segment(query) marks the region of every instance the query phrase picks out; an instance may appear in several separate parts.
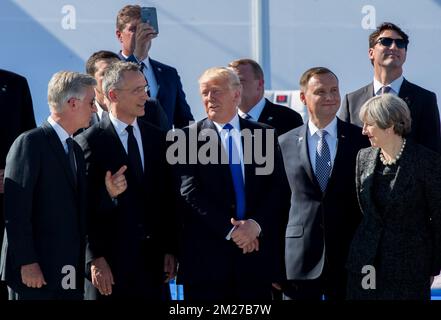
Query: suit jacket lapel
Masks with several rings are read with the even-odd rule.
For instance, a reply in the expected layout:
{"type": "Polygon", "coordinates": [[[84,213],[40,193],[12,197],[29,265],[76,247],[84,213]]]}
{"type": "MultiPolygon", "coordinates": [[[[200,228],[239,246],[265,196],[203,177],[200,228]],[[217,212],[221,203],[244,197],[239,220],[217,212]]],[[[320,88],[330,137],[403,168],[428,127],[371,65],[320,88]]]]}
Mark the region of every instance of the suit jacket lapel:
{"type": "Polygon", "coordinates": [[[398,164],[396,176],[391,187],[391,191],[388,205],[385,214],[389,211],[389,209],[398,205],[402,202],[403,197],[406,193],[406,190],[411,180],[414,176],[412,173],[414,169],[414,163],[419,159],[414,159],[413,154],[409,148],[409,144],[405,149],[400,159],[398,164]]]}
{"type": "Polygon", "coordinates": [[[413,97],[411,88],[408,81],[405,78],[400,88],[399,94],[398,96],[405,101],[409,108],[410,109],[411,109],[412,101],[412,97],[413,97]]]}
{"type": "Polygon", "coordinates": [[[321,193],[321,191],[319,185],[314,173],[310,159],[308,144],[308,125],[306,124],[300,129],[300,133],[296,142],[297,143],[297,147],[299,151],[299,157],[302,165],[307,175],[311,181],[316,187],[321,193]]]}
{"type": "Polygon", "coordinates": [[[71,169],[68,161],[68,157],[66,153],[62,143],[59,138],[57,134],[50,124],[46,121],[41,125],[55,154],[64,170],[64,171],[74,190],[76,189],[73,173],[71,169]]]}
{"type": "Polygon", "coordinates": [[[115,159],[121,159],[122,162],[128,163],[128,157],[123,145],[113,125],[110,120],[109,116],[105,116],[107,117],[103,117],[99,124],[101,129],[102,129],[107,141],[106,146],[113,151],[109,152],[115,159]]]}
{"type": "Polygon", "coordinates": [[[159,99],[162,92],[160,87],[164,87],[164,82],[163,84],[164,78],[162,75],[162,69],[155,60],[151,59],[150,60],[150,64],[152,68],[152,70],[156,79],[156,80],[158,87],[157,96],[157,100],[161,100],[159,99]]]}
{"type": "Polygon", "coordinates": [[[271,122],[272,118],[271,113],[271,107],[270,102],[266,99],[265,98],[265,103],[264,108],[263,108],[258,120],[256,121],[260,122],[265,123],[271,122]]]}
{"type": "MultiPolygon", "coordinates": [[[[212,135],[209,136],[208,140],[204,141],[199,141],[199,134],[202,137],[209,135],[206,130],[210,130],[209,132],[216,132],[217,140],[216,144],[218,153],[218,159],[217,157],[218,164],[214,166],[214,170],[211,170],[211,174],[213,175],[213,181],[219,181],[222,185],[227,186],[231,186],[231,190],[233,190],[233,182],[230,169],[228,163],[228,157],[226,152],[224,148],[217,130],[213,122],[208,119],[204,119],[201,124],[198,133],[197,131],[198,139],[198,153],[202,144],[209,143],[209,139],[211,139],[212,135]]],[[[212,167],[213,165],[208,164],[212,167]]]]}

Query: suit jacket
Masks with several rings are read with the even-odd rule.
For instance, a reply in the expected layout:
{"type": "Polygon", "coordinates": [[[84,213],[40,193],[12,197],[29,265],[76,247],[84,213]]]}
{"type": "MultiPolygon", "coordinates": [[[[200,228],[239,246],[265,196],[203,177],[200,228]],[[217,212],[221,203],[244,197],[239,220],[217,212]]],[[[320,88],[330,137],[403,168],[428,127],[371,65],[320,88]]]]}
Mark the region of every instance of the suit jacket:
{"type": "Polygon", "coordinates": [[[353,125],[337,120],[338,144],[331,175],[328,182],[327,188],[323,194],[309,160],[307,124],[283,134],[279,139],[291,192],[291,207],[289,211],[289,220],[286,229],[285,263],[288,280],[305,280],[318,278],[322,274],[326,259],[330,278],[339,276],[343,273],[350,241],[361,218],[361,214],[358,206],[355,189],[355,161],[357,153],[361,148],[367,145],[360,129],[353,125]]]}
{"type": "Polygon", "coordinates": [[[83,288],[86,227],[85,225],[86,195],[85,166],[83,153],[78,145],[74,142],[74,148],[77,170],[77,185],[75,186],[74,177],[69,164],[67,155],[60,140],[52,127],[48,122],[44,122],[42,126],[20,135],[13,144],[7,158],[5,177],[5,208],[6,230],[5,241],[2,252],[1,272],[9,286],[19,293],[26,289],[21,280],[20,269],[22,265],[38,262],[47,283],[46,288],[53,291],[65,291],[62,287],[62,278],[66,275],[63,270],[63,266],[70,265],[75,268],[76,288],[82,292],[83,288]]]}
{"type": "Polygon", "coordinates": [[[7,154],[11,145],[18,136],[25,131],[35,128],[36,126],[34,115],[32,100],[27,81],[25,78],[17,74],[4,70],[0,70],[0,111],[1,117],[4,121],[0,127],[0,169],[4,169],[7,154]]]}
{"type": "Polygon", "coordinates": [[[101,121],[76,137],[85,154],[90,195],[88,208],[89,224],[88,251],[87,262],[89,263],[95,258],[104,257],[110,266],[116,284],[112,296],[126,297],[130,296],[160,299],[154,292],[162,285],[164,253],[174,253],[174,235],[175,229],[173,208],[174,198],[171,175],[165,160],[165,138],[160,130],[139,119],[138,124],[141,132],[144,154],[144,176],[135,176],[129,166],[125,174],[128,185],[127,190],[117,197],[117,203],[113,202],[105,188],[104,177],[109,169],[113,174],[124,165],[128,165],[128,156],[109,117],[104,117],[101,121]]]}
{"type": "MultiPolygon", "coordinates": [[[[176,69],[170,66],[150,58],[150,62],[158,85],[158,93],[156,99],[159,103],[159,107],[161,107],[167,118],[167,123],[163,125],[163,116],[159,110],[154,111],[159,114],[152,115],[153,118],[149,117],[146,109],[146,120],[151,121],[153,119],[152,123],[165,130],[171,129],[173,125],[177,128],[182,128],[189,125],[189,122],[194,120],[190,107],[186,101],[185,95],[180,78],[176,69]]],[[[137,59],[132,55],[125,59],[120,52],[120,56],[123,60],[138,63],[137,59]]],[[[146,107],[149,105],[146,102],[146,107]]]]}
{"type": "MultiPolygon", "coordinates": [[[[233,227],[229,220],[236,215],[236,201],[232,179],[228,161],[221,163],[219,157],[226,155],[214,124],[211,120],[205,119],[185,128],[187,141],[196,135],[202,139],[206,139],[215,146],[218,153],[214,156],[218,163],[201,164],[198,160],[196,164],[188,164],[188,153],[187,164],[181,164],[176,167],[180,182],[181,196],[190,208],[182,218],[183,228],[181,240],[181,257],[178,278],[185,284],[211,284],[214,291],[220,286],[234,282],[269,284],[273,281],[284,277],[283,264],[283,241],[282,226],[286,221],[285,217],[289,203],[289,195],[283,196],[284,182],[283,166],[278,145],[274,135],[267,138],[274,144],[266,149],[266,140],[263,140],[264,152],[274,154],[274,169],[270,175],[256,175],[255,169],[263,166],[256,165],[255,160],[244,164],[246,207],[245,219],[255,219],[263,229],[259,239],[260,245],[258,252],[243,254],[233,241],[224,239],[233,227]]],[[[239,118],[241,130],[248,129],[253,133],[253,147],[260,143],[257,139],[256,130],[263,130],[264,139],[269,126],[239,118]]],[[[204,141],[198,139],[197,146],[192,152],[203,152],[204,141]]]]}
{"type": "Polygon", "coordinates": [[[295,111],[291,109],[284,106],[278,105],[271,102],[267,99],[266,99],[265,105],[260,116],[259,117],[258,122],[264,123],[276,129],[278,135],[282,135],[290,130],[298,127],[302,125],[303,121],[301,115],[295,111]]]}
{"type": "Polygon", "coordinates": [[[395,179],[393,180],[390,194],[385,195],[388,199],[388,203],[383,213],[377,210],[374,197],[375,191],[374,172],[377,167],[379,156],[379,149],[371,147],[360,151],[357,157],[356,182],[358,198],[363,215],[363,219],[355,234],[351,247],[348,259],[347,267],[352,273],[360,274],[363,266],[368,265],[375,266],[376,272],[377,286],[376,290],[364,290],[358,287],[350,287],[348,292],[352,295],[358,291],[373,292],[367,298],[377,297],[387,299],[402,298],[415,299],[423,297],[430,298],[430,289],[429,276],[438,275],[441,269],[441,171],[440,167],[441,159],[439,155],[421,146],[408,141],[399,162],[395,179]]]}
{"type": "MultiPolygon", "coordinates": [[[[440,119],[436,96],[435,94],[404,79],[398,96],[405,101],[410,109],[412,121],[412,130],[408,137],[416,142],[429,148],[441,154],[441,142],[440,119]]],[[[374,96],[374,92],[373,83],[370,84],[346,95],[342,103],[341,112],[339,116],[342,120],[356,125],[362,127],[363,124],[359,118],[359,112],[363,104],[369,99],[374,96]]]]}

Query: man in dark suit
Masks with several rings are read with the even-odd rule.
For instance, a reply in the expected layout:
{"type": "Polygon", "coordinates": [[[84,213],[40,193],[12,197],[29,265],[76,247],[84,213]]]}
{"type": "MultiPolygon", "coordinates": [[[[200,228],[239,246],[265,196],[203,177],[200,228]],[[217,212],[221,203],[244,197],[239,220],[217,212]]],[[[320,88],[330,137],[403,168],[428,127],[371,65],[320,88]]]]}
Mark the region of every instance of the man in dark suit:
{"type": "Polygon", "coordinates": [[[288,281],[284,286],[285,299],[302,300],[320,300],[324,294],[327,299],[344,299],[346,278],[345,264],[349,246],[356,228],[361,220],[361,214],[358,206],[355,189],[355,161],[358,150],[367,145],[360,128],[343,122],[335,116],[340,105],[340,97],[337,77],[328,68],[316,67],[306,71],[300,79],[301,99],[308,109],[309,121],[301,127],[291,130],[279,138],[286,172],[291,190],[291,208],[289,212],[289,221],[286,228],[285,251],[286,272],[288,281]]]}
{"type": "Polygon", "coordinates": [[[48,86],[48,100],[51,114],[42,126],[24,133],[17,138],[8,153],[5,172],[5,216],[6,232],[2,252],[1,272],[10,289],[10,299],[83,299],[83,290],[85,243],[86,228],[85,223],[86,188],[84,156],[80,148],[73,140],[71,135],[79,129],[88,126],[92,113],[96,111],[94,103],[96,81],[90,76],[72,72],[57,72],[51,79],[48,86]]]}
{"type": "Polygon", "coordinates": [[[149,52],[153,38],[157,37],[157,32],[147,23],[141,23],[141,7],[138,5],[127,5],[120,10],[117,16],[116,35],[121,44],[120,56],[125,60],[139,64],[144,75],[150,87],[149,94],[150,99],[146,105],[146,113],[144,118],[150,122],[165,130],[171,129],[172,127],[181,128],[188,125],[190,121],[194,120],[189,106],[186,101],[180,78],[175,68],[154,60],[149,57],[149,52]]]}
{"type": "Polygon", "coordinates": [[[212,68],[205,71],[199,80],[200,91],[208,118],[198,122],[185,129],[185,141],[176,140],[182,146],[195,143],[196,148],[190,148],[186,158],[178,164],[177,170],[180,181],[181,194],[190,209],[182,214],[181,257],[178,278],[184,283],[184,300],[189,301],[264,300],[271,300],[271,281],[284,277],[283,266],[283,235],[281,231],[283,223],[283,213],[288,211],[289,203],[289,194],[283,195],[284,176],[280,153],[273,129],[265,125],[242,119],[237,114],[237,107],[240,101],[241,87],[239,77],[229,68],[212,68]],[[262,154],[267,156],[263,164],[257,165],[255,155],[250,151],[260,147],[264,149],[262,154]],[[211,146],[209,154],[205,153],[207,145],[211,146]],[[198,157],[197,161],[191,161],[192,157],[198,157]]]}
{"type": "Polygon", "coordinates": [[[284,106],[274,104],[264,97],[264,77],[263,70],[257,62],[251,59],[238,59],[229,63],[229,67],[232,67],[239,77],[242,85],[242,96],[238,112],[240,117],[247,119],[256,121],[267,124],[275,128],[278,135],[281,135],[292,129],[301,126],[303,122],[301,115],[295,111],[284,106]]]}
{"type": "Polygon", "coordinates": [[[103,80],[103,90],[109,102],[109,116],[76,137],[85,154],[89,187],[89,238],[87,263],[90,267],[92,283],[101,293],[100,299],[119,299],[140,298],[160,301],[162,294],[163,283],[174,276],[175,264],[173,253],[175,227],[173,213],[174,192],[170,171],[167,166],[165,154],[165,137],[159,129],[139,119],[144,113],[144,103],[148,97],[146,91],[147,87],[146,82],[137,64],[119,61],[112,64],[105,73],[103,80]],[[106,193],[103,177],[107,172],[120,172],[126,168],[127,189],[116,197],[106,193]]]}
{"type": "MultiPolygon", "coordinates": [[[[4,177],[4,170],[6,161],[6,157],[10,147],[15,139],[22,133],[36,127],[35,121],[32,100],[27,80],[21,76],[12,72],[0,69],[0,110],[1,118],[5,119],[0,128],[0,249],[2,243],[4,226],[3,209],[4,187],[3,183],[4,177]]],[[[7,288],[5,283],[0,280],[0,301],[7,299],[7,288]]]]}
{"type": "Polygon", "coordinates": [[[397,25],[388,22],[384,22],[369,37],[369,49],[368,54],[374,69],[374,78],[373,82],[345,96],[339,117],[344,121],[354,124],[360,127],[363,125],[359,117],[359,112],[361,107],[366,101],[374,96],[384,93],[389,93],[396,94],[406,102],[411,112],[412,122],[412,129],[408,137],[416,142],[425,146],[439,153],[441,152],[441,137],[439,111],[435,94],[406,80],[403,76],[403,65],[406,59],[407,51],[407,47],[409,42],[408,35],[401,30],[397,25]]]}
{"type": "Polygon", "coordinates": [[[120,57],[112,51],[101,50],[93,53],[89,58],[86,63],[86,73],[95,78],[97,82],[95,89],[95,104],[97,108],[97,112],[92,116],[91,125],[99,122],[103,117],[103,116],[107,116],[108,108],[105,96],[102,90],[102,81],[105,71],[112,62],[120,61],[120,57]]]}

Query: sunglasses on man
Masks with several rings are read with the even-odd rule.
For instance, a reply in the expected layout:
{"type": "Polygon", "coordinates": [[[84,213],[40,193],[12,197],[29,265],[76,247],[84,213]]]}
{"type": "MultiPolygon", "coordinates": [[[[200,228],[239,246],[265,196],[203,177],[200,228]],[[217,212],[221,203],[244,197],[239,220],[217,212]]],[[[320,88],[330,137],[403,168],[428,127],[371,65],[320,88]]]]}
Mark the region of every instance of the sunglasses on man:
{"type": "Polygon", "coordinates": [[[396,46],[401,49],[406,48],[407,50],[408,41],[403,39],[395,39],[387,37],[382,37],[377,40],[377,43],[379,43],[383,46],[390,48],[392,45],[392,43],[395,43],[396,46]]]}

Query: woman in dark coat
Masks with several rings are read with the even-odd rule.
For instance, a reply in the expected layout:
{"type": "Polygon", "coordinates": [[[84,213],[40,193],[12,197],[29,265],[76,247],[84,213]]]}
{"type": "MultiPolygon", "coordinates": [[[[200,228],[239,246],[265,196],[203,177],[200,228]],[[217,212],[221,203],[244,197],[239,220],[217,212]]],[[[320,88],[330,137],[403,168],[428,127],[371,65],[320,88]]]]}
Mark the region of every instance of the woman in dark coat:
{"type": "Polygon", "coordinates": [[[388,94],[371,98],[363,106],[360,111],[360,118],[364,123],[363,134],[368,136],[372,147],[360,150],[357,157],[356,184],[359,203],[364,216],[352,242],[347,265],[349,272],[347,299],[392,300],[397,299],[426,300],[430,299],[430,287],[434,276],[439,274],[441,267],[441,155],[405,139],[411,128],[410,112],[405,102],[396,96],[388,94]]]}

